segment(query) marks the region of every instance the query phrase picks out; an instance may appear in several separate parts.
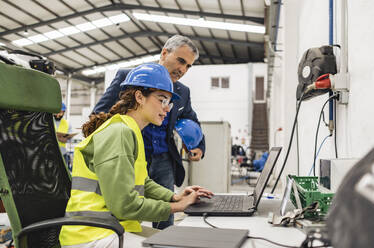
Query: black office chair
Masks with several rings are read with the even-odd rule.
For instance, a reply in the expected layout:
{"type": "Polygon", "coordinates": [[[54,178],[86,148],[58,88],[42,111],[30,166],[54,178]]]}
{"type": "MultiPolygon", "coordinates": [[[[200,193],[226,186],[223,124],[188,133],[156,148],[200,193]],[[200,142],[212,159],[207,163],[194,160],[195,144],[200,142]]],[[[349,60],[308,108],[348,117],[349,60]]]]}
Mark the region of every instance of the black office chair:
{"type": "Polygon", "coordinates": [[[55,247],[60,247],[59,234],[62,225],[85,225],[105,228],[113,230],[119,237],[119,243],[122,248],[124,229],[115,218],[111,219],[88,218],[79,216],[71,217],[64,217],[66,205],[70,195],[71,183],[71,177],[60,152],[55,133],[52,113],[58,113],[61,108],[61,92],[58,82],[53,77],[41,72],[22,68],[0,62],[0,194],[11,224],[14,242],[17,248],[32,247],[44,248],[55,247]]]}

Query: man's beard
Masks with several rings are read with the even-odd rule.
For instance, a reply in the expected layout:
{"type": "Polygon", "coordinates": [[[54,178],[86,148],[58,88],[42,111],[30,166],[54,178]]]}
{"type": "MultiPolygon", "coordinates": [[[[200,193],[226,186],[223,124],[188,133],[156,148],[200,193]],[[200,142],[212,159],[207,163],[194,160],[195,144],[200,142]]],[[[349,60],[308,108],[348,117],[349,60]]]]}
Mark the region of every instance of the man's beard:
{"type": "Polygon", "coordinates": [[[59,116],[54,115],[54,119],[57,121],[60,121],[61,120],[63,116],[57,117],[59,116]]]}

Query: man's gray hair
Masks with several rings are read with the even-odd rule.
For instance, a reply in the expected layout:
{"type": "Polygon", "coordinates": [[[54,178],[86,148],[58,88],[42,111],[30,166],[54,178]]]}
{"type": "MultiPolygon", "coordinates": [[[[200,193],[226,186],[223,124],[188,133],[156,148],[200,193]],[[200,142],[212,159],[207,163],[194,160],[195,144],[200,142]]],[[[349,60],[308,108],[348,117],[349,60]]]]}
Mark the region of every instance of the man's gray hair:
{"type": "Polygon", "coordinates": [[[180,35],[175,35],[173,36],[167,40],[163,48],[165,48],[168,52],[172,52],[176,50],[178,48],[182,46],[187,45],[195,55],[195,60],[197,60],[199,56],[199,52],[197,47],[195,45],[188,37],[180,35]]]}

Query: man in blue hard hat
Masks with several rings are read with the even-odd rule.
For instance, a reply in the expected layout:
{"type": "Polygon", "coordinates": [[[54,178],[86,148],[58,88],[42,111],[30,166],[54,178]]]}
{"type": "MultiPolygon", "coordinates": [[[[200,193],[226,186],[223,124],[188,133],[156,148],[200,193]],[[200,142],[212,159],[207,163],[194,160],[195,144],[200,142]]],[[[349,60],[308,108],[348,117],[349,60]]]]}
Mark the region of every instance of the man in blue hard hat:
{"type": "MultiPolygon", "coordinates": [[[[182,160],[173,138],[173,131],[176,121],[183,118],[192,120],[198,123],[197,115],[191,107],[190,92],[189,88],[178,81],[188,70],[196,60],[199,55],[198,49],[188,37],[179,35],[175,35],[167,40],[161,52],[159,64],[165,66],[168,71],[173,82],[174,90],[181,98],[173,101],[174,106],[164,120],[161,126],[156,126],[151,124],[144,128],[142,132],[144,140],[146,156],[148,164],[148,173],[151,179],[170,190],[174,190],[174,184],[179,186],[183,183],[185,175],[185,171],[182,164],[182,160]]],[[[125,79],[131,69],[120,69],[102,97],[96,105],[93,111],[94,113],[107,112],[118,99],[121,88],[121,84],[125,79]]],[[[203,156],[205,149],[205,142],[203,137],[198,146],[190,151],[189,159],[192,161],[199,161],[203,156]]],[[[172,214],[167,222],[153,223],[153,227],[163,229],[173,224],[174,220],[172,214]]]]}

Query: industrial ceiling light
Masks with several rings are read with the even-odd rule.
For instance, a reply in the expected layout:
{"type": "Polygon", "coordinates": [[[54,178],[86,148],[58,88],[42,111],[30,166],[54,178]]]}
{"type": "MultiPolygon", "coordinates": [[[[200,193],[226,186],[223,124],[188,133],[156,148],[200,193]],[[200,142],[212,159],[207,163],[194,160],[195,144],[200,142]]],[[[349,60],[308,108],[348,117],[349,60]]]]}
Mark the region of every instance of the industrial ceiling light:
{"type": "Polygon", "coordinates": [[[81,32],[80,30],[73,26],[69,26],[69,27],[59,29],[58,31],[62,33],[67,36],[70,35],[75,34],[81,32]]]}
{"type": "MultiPolygon", "coordinates": [[[[90,22],[82,23],[74,26],[70,26],[57,30],[55,30],[30,37],[12,41],[12,43],[18,46],[25,46],[30,45],[34,43],[39,43],[45,41],[49,39],[53,40],[64,36],[68,36],[74,34],[91,30],[115,24],[118,27],[119,24],[130,20],[127,15],[123,14],[118,14],[120,15],[111,16],[107,18],[104,18],[90,22]]],[[[29,35],[27,29],[25,29],[23,35],[29,35]]]]}
{"type": "Polygon", "coordinates": [[[60,32],[56,31],[51,31],[43,34],[50,39],[54,39],[65,36],[65,35],[60,32]]]}
{"type": "Polygon", "coordinates": [[[79,24],[74,27],[76,27],[83,32],[95,29],[97,29],[97,27],[90,22],[86,22],[86,23],[79,24]]]}
{"type": "Polygon", "coordinates": [[[107,18],[103,18],[98,20],[92,21],[92,24],[99,28],[111,25],[114,24],[107,18]]]}
{"type": "Polygon", "coordinates": [[[20,47],[30,45],[34,43],[34,42],[31,41],[31,40],[24,38],[18,40],[12,41],[13,44],[18,46],[20,47]]]}
{"type": "Polygon", "coordinates": [[[130,19],[127,15],[123,14],[119,14],[121,15],[112,16],[108,17],[110,21],[111,21],[116,24],[119,24],[120,23],[129,21],[130,19]]]}
{"type": "Polygon", "coordinates": [[[48,40],[48,37],[45,36],[41,34],[33,36],[32,36],[28,38],[30,40],[34,42],[35,43],[43,42],[44,41],[48,40]]]}
{"type": "Polygon", "coordinates": [[[229,30],[243,32],[256,33],[265,34],[265,26],[255,25],[241,24],[224,22],[212,21],[207,21],[202,18],[196,19],[176,17],[158,15],[139,13],[133,13],[133,16],[140,20],[146,21],[166,23],[182,25],[191,26],[210,28],[217,29],[229,30]]]}

